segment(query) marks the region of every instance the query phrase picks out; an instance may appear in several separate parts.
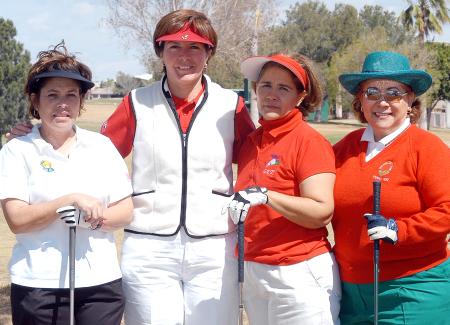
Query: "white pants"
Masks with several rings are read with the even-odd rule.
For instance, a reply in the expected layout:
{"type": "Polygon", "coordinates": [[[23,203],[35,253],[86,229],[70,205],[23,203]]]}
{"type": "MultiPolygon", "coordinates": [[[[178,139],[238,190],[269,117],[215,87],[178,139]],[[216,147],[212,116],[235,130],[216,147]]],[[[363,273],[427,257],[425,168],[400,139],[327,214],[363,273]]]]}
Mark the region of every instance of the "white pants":
{"type": "Polygon", "coordinates": [[[160,325],[226,325],[237,324],[238,308],[237,259],[233,256],[236,243],[236,234],[232,233],[224,236],[210,237],[202,239],[195,239],[188,237],[182,229],[177,235],[169,237],[162,237],[125,233],[123,246],[121,263],[123,275],[123,288],[126,301],[125,312],[125,325],[141,325],[145,324],[160,325]]]}
{"type": "Polygon", "coordinates": [[[339,319],[341,292],[339,273],[337,264],[332,253],[327,253],[315,257],[309,260],[288,266],[276,266],[251,262],[245,262],[245,272],[243,296],[245,308],[251,325],[336,325],[340,324],[339,319]]]}

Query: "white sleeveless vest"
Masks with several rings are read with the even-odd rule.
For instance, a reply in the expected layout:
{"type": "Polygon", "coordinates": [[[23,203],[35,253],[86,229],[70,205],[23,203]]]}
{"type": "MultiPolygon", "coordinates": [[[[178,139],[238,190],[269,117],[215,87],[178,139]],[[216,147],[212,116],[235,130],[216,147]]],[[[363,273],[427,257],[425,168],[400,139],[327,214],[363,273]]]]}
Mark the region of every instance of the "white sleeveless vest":
{"type": "Polygon", "coordinates": [[[205,76],[205,93],[198,103],[184,138],[180,127],[175,107],[170,105],[163,89],[164,79],[149,86],[133,90],[130,94],[136,118],[136,129],[133,147],[132,180],[133,185],[134,221],[126,228],[129,232],[169,236],[175,234],[184,226],[186,233],[193,237],[200,237],[223,234],[233,231],[235,227],[229,218],[227,208],[223,209],[233,191],[232,158],[234,138],[234,123],[238,97],[233,91],[224,89],[205,76]]]}

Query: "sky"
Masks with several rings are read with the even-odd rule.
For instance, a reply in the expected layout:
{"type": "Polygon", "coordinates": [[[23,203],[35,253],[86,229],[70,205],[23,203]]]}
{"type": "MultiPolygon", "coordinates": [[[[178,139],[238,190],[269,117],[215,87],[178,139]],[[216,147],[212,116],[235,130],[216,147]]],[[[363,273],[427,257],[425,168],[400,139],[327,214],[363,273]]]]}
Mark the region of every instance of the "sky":
{"type": "MultiPolygon", "coordinates": [[[[146,73],[145,67],[140,64],[137,50],[130,47],[125,49],[125,43],[116,35],[114,30],[105,23],[108,15],[108,10],[104,0],[14,0],[10,1],[2,1],[0,8],[0,17],[12,20],[17,30],[16,38],[31,54],[32,62],[34,62],[39,51],[49,49],[51,45],[57,45],[63,38],[69,51],[76,54],[78,58],[92,69],[94,81],[100,81],[115,77],[119,71],[132,75],[137,75],[146,73]]],[[[386,9],[391,10],[397,13],[404,9],[407,4],[406,0],[368,0],[364,1],[356,0],[322,0],[332,11],[336,3],[348,3],[361,10],[363,4],[380,5],[386,9]]],[[[282,13],[296,2],[302,3],[307,0],[280,0],[279,7],[282,13]]],[[[436,41],[450,42],[450,25],[446,25],[444,34],[435,36],[436,41]]]]}

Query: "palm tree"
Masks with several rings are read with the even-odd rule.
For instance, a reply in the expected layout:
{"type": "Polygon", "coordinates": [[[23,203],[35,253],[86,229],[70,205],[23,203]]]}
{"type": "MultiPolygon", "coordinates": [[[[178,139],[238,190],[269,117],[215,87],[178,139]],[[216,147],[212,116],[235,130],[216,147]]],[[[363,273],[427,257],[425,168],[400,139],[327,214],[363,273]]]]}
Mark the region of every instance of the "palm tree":
{"type": "Polygon", "coordinates": [[[419,43],[424,45],[424,42],[431,32],[442,33],[442,28],[443,24],[450,22],[449,10],[446,4],[447,0],[417,0],[415,1],[407,0],[409,7],[401,14],[400,18],[404,25],[409,29],[414,28],[418,33],[419,43]]]}

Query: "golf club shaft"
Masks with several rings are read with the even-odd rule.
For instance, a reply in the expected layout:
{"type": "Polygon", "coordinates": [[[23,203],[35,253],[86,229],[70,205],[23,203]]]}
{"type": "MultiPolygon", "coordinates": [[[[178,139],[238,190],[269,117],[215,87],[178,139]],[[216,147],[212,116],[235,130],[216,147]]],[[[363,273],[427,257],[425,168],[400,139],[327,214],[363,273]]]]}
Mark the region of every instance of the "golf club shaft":
{"type": "Polygon", "coordinates": [[[69,277],[70,299],[70,310],[69,308],[70,316],[69,314],[70,320],[70,325],[75,325],[74,316],[74,301],[75,279],[75,249],[76,231],[76,227],[74,226],[70,227],[69,250],[69,277]]]}
{"type": "MultiPolygon", "coordinates": [[[[379,239],[374,240],[374,257],[373,255],[374,263],[374,325],[378,325],[378,303],[379,281],[379,250],[380,252],[379,239]]],[[[373,215],[380,215],[380,201],[381,181],[373,181],[373,215]]]]}
{"type": "Polygon", "coordinates": [[[243,294],[244,272],[244,226],[243,222],[239,222],[237,226],[238,228],[238,272],[239,294],[239,325],[243,325],[243,313],[244,309],[243,302],[243,294]]]}

